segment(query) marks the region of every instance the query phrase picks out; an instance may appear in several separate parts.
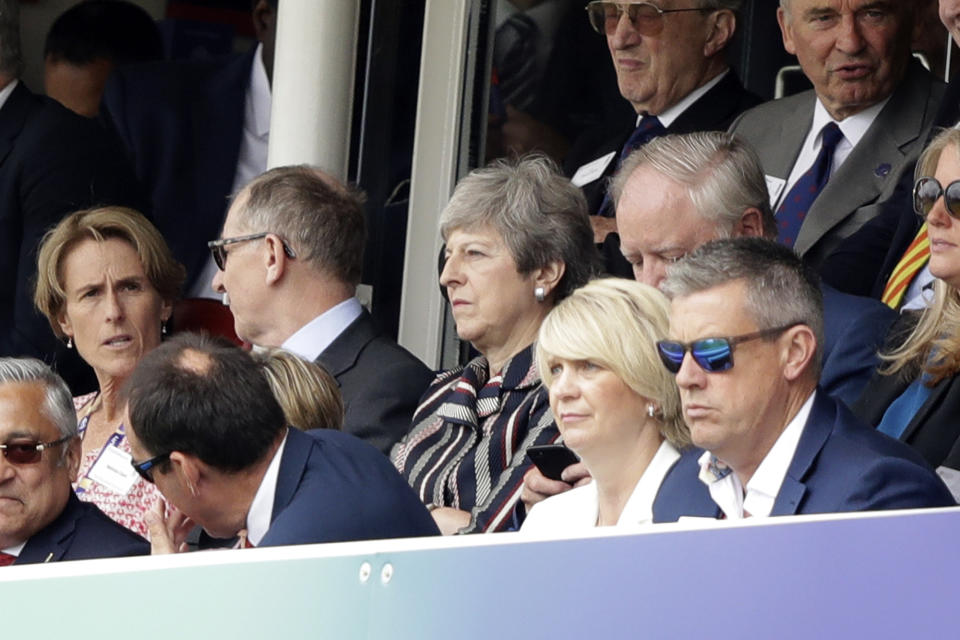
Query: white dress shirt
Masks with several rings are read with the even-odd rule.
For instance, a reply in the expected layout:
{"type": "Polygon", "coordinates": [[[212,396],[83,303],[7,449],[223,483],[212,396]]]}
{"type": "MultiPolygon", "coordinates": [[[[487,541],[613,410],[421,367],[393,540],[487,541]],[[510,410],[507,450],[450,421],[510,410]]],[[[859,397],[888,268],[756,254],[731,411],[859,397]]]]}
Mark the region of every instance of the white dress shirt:
{"type": "MultiPolygon", "coordinates": [[[[655,114],[664,128],[668,128],[679,116],[722,80],[729,73],[728,69],[703,85],[692,91],[676,104],[668,108],[659,114],[655,114]]],[[[640,114],[637,119],[638,126],[643,116],[640,114]]]]}
{"type": "MultiPolygon", "coordinates": [[[[272,104],[272,98],[270,86],[262,59],[262,43],[255,52],[245,99],[243,128],[239,153],[231,193],[236,194],[247,184],[266,170],[268,149],[270,117],[272,104]]],[[[214,298],[219,300],[221,294],[214,292],[211,286],[217,267],[211,255],[200,275],[190,288],[188,297],[214,298]]]]}
{"type": "Polygon", "coordinates": [[[700,480],[707,485],[712,499],[721,509],[728,519],[740,519],[745,517],[745,513],[755,517],[765,517],[769,516],[795,453],[811,410],[816,392],[813,392],[808,398],[780,435],[747,484],[745,493],[737,474],[732,471],[717,481],[707,469],[713,455],[706,451],[699,459],[701,469],[700,480]]]}
{"type": "Polygon", "coordinates": [[[12,93],[17,85],[19,81],[15,79],[9,83],[4,87],[0,91],[0,109],[1,109],[12,93]]]}
{"type": "Polygon", "coordinates": [[[803,174],[809,170],[815,161],[822,145],[822,130],[829,122],[836,122],[843,135],[835,150],[831,167],[831,176],[836,172],[865,134],[888,101],[890,97],[839,122],[834,121],[818,97],[816,101],[812,125],[801,148],[800,152],[784,187],[777,195],[776,202],[771,203],[775,212],[785,196],[793,187],[803,174]]]}
{"type": "Polygon", "coordinates": [[[280,463],[287,439],[286,434],[270,463],[252,502],[246,518],[247,540],[254,546],[258,546],[270,527],[271,522],[280,463]]]}
{"type": "MultiPolygon", "coordinates": [[[[521,532],[539,534],[576,532],[591,529],[597,526],[599,514],[599,501],[596,480],[586,485],[549,497],[533,507],[521,527],[521,532]]],[[[653,520],[652,506],[663,479],[681,454],[668,442],[664,441],[660,446],[632,492],[617,522],[616,527],[650,524],[653,520]]]]}
{"type": "Polygon", "coordinates": [[[282,348],[295,354],[301,358],[312,362],[357,318],[361,315],[363,309],[356,297],[351,297],[328,310],[315,318],[292,335],[282,344],[282,348]]]}
{"type": "Polygon", "coordinates": [[[0,553],[4,553],[15,557],[19,557],[23,550],[26,544],[26,540],[18,545],[8,548],[0,549],[0,553]]]}

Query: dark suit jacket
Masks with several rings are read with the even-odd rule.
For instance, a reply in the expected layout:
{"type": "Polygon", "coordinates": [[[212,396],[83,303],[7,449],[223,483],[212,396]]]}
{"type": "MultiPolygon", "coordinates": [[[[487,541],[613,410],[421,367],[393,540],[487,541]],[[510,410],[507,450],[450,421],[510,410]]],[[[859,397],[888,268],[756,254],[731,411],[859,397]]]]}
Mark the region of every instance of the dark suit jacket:
{"type": "Polygon", "coordinates": [[[316,430],[307,434],[290,428],[281,460],[270,527],[259,546],[266,546],[436,535],[440,533],[431,516],[410,487],[385,456],[351,435],[331,430],[316,430]]]}
{"type": "Polygon", "coordinates": [[[113,521],[93,504],[82,502],[71,492],[69,500],[63,511],[54,521],[29,539],[14,564],[24,564],[112,557],[121,557],[150,554],[150,547],[146,540],[113,521]]]}
{"type": "Polygon", "coordinates": [[[112,74],[105,88],[101,115],[116,131],[130,155],[137,175],[147,189],[155,223],[169,244],[174,256],[187,267],[189,284],[198,277],[209,255],[206,242],[219,236],[233,185],[241,143],[245,94],[254,57],[254,52],[212,61],[159,62],[120,68],[112,74]]]}
{"type": "Polygon", "coordinates": [[[879,361],[877,353],[897,315],[893,310],[876,300],[842,293],[825,284],[821,286],[824,302],[824,330],[823,365],[819,384],[832,396],[850,405],[856,400],[870,379],[879,361]]]}
{"type": "MultiPolygon", "coordinates": [[[[786,515],[845,512],[928,507],[955,506],[955,501],[941,480],[918,454],[902,443],[874,430],[859,420],[842,404],[820,391],[817,396],[770,515],[786,515]]],[[[672,522],[683,516],[718,517],[720,513],[707,488],[698,478],[699,468],[697,461],[703,450],[692,449],[684,453],[664,479],[653,506],[654,522],[672,522]]]]}
{"type": "MultiPolygon", "coordinates": [[[[838,248],[843,241],[880,212],[882,204],[892,197],[903,174],[912,172],[916,160],[925,143],[945,87],[917,63],[910,63],[904,78],[874,122],[843,164],[834,174],[805,217],[794,247],[807,262],[820,269],[826,258],[838,248]]],[[[731,130],[752,144],[757,151],[766,174],[785,180],[789,177],[812,123],[816,95],[813,90],[767,103],[745,113],[732,125],[731,130]]],[[[873,268],[878,267],[883,254],[864,257],[873,268]]]]}
{"type": "Polygon", "coordinates": [[[410,429],[412,417],[421,396],[433,380],[434,375],[419,359],[379,332],[369,314],[364,310],[316,359],[337,379],[345,407],[343,430],[365,440],[386,454],[410,429]]]}
{"type": "MultiPolygon", "coordinates": [[[[746,110],[760,103],[760,99],[745,89],[732,69],[721,81],[681,114],[668,128],[670,134],[683,134],[701,131],[726,130],[736,117],[746,110]]],[[[564,170],[567,176],[572,177],[581,166],[614,151],[618,154],[636,126],[635,114],[631,119],[589,130],[578,139],[565,159],[564,170]]],[[[588,211],[594,215],[602,203],[609,179],[614,174],[617,167],[616,155],[599,178],[581,187],[588,202],[588,211]]]]}
{"type": "Polygon", "coordinates": [[[33,356],[53,363],[76,394],[96,388],[90,368],[55,337],[46,319],[35,310],[33,303],[37,248],[44,233],[68,213],[99,204],[117,204],[140,207],[142,203],[136,183],[120,149],[110,144],[110,137],[93,121],[78,116],[51,99],[34,95],[21,81],[0,110],[0,275],[0,356],[33,356]]]}

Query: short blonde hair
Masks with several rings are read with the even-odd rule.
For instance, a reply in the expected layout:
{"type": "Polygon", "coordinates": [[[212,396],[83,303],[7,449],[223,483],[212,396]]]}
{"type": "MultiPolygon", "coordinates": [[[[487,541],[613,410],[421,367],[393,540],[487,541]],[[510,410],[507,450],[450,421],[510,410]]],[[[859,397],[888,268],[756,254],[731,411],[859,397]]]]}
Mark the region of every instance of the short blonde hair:
{"type": "Polygon", "coordinates": [[[149,281],[164,301],[171,303],[176,300],[186,276],[185,268],[176,261],[161,234],[141,213],[125,207],[109,206],[78,211],[68,215],[44,235],[38,253],[37,280],[34,291],[34,304],[46,316],[56,336],[65,337],[57,320],[65,308],[66,298],[62,265],[65,258],[76,245],[87,238],[100,242],[116,237],[130,244],[136,251],[149,281]]]}
{"type": "Polygon", "coordinates": [[[669,325],[669,305],[665,296],[657,289],[635,281],[615,278],[605,278],[592,281],[563,300],[548,314],[541,327],[536,349],[541,379],[548,388],[553,382],[549,364],[550,358],[591,361],[612,371],[634,392],[655,402],[660,408],[660,432],[673,446],[682,447],[691,444],[689,430],[683,420],[678,389],[673,376],[662,366],[655,343],[665,338],[669,325]]]}
{"type": "Polygon", "coordinates": [[[339,430],[342,425],[344,409],[337,381],[321,365],[304,360],[289,352],[278,348],[255,351],[254,356],[282,409],[288,424],[304,431],[323,428],[339,430]]]}

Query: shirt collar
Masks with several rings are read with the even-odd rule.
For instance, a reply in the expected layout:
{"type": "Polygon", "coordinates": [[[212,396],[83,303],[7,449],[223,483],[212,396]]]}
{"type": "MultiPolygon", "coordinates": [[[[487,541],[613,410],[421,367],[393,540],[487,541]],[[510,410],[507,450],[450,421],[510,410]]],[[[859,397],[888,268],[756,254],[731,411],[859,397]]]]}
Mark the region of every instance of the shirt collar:
{"type": "Polygon", "coordinates": [[[838,122],[832,118],[821,101],[817,98],[814,111],[813,123],[811,131],[815,132],[815,138],[819,140],[819,133],[828,122],[836,122],[841,131],[851,147],[855,147],[865,134],[889,100],[890,96],[876,104],[838,122]]]}
{"type": "MultiPolygon", "coordinates": [[[[691,92],[676,104],[670,107],[659,114],[655,114],[664,128],[668,128],[680,115],[723,79],[730,72],[727,70],[691,92]]],[[[638,126],[644,114],[640,114],[637,119],[637,126],[638,126]]]]}
{"type": "MultiPolygon", "coordinates": [[[[18,557],[22,552],[25,546],[27,541],[25,541],[15,546],[3,549],[0,549],[0,552],[13,556],[18,557]]],[[[4,98],[0,95],[0,99],[4,98]]]]}
{"type": "Polygon", "coordinates": [[[285,434],[283,439],[272,459],[251,504],[246,520],[247,538],[253,546],[258,546],[268,530],[271,524],[274,501],[279,472],[279,467],[287,438],[285,434]]]}
{"type": "Polygon", "coordinates": [[[665,476],[679,458],[680,454],[672,444],[664,440],[645,470],[624,507],[618,520],[618,526],[633,524],[647,524],[653,522],[653,515],[652,510],[654,501],[665,476]]]}
{"type": "Polygon", "coordinates": [[[257,46],[251,70],[250,79],[245,99],[245,118],[244,127],[258,137],[264,137],[268,135],[270,127],[270,120],[272,104],[272,94],[262,57],[262,43],[257,46]]]}
{"type": "Polygon", "coordinates": [[[308,361],[315,361],[320,354],[362,313],[362,307],[356,297],[352,297],[331,308],[301,328],[291,336],[282,344],[282,348],[291,352],[308,361]]]}
{"type": "Polygon", "coordinates": [[[4,87],[0,92],[0,109],[1,109],[20,81],[15,79],[4,87]]]}

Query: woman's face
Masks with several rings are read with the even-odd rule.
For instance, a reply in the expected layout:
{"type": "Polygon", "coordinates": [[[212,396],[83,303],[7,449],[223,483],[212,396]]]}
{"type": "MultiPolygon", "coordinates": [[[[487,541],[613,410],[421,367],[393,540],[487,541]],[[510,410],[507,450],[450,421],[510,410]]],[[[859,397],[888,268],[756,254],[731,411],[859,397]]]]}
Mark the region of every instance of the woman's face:
{"type": "Polygon", "coordinates": [[[171,304],[162,299],[145,274],[143,266],[134,248],[122,239],[110,238],[101,242],[91,239],[82,240],[64,256],[60,266],[66,298],[64,310],[59,320],[62,331],[73,340],[78,352],[94,369],[103,384],[105,378],[123,379],[131,373],[141,357],[160,343],[162,323],[169,319],[172,309],[171,304]]]}
{"type": "Polygon", "coordinates": [[[589,467],[591,457],[599,457],[621,449],[638,435],[647,420],[647,407],[650,401],[634,391],[612,371],[590,361],[548,357],[547,364],[552,376],[549,391],[550,406],[566,445],[580,455],[589,467]]]}
{"type": "Polygon", "coordinates": [[[446,288],[460,338],[469,341],[483,354],[506,349],[512,353],[516,353],[532,343],[547,306],[537,302],[534,297],[535,279],[533,274],[523,276],[518,273],[515,261],[499,233],[489,227],[479,227],[468,230],[455,230],[449,234],[446,244],[446,262],[440,277],[440,285],[446,288]]]}
{"type": "MultiPolygon", "coordinates": [[[[934,204],[927,217],[928,231],[930,242],[930,260],[929,265],[931,273],[956,288],[960,288],[960,220],[955,219],[947,212],[942,195],[934,204]]],[[[944,189],[952,182],[960,179],[960,159],[956,145],[948,145],[941,153],[934,176],[944,189]]]]}

